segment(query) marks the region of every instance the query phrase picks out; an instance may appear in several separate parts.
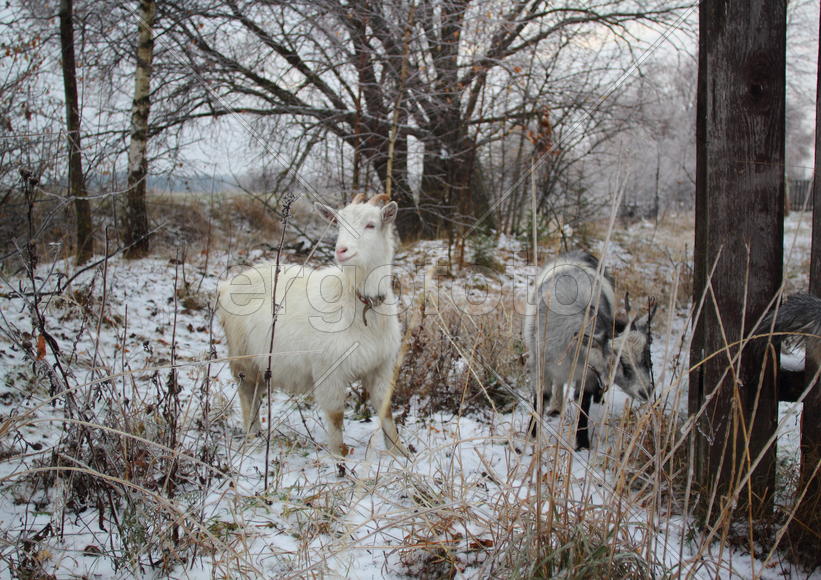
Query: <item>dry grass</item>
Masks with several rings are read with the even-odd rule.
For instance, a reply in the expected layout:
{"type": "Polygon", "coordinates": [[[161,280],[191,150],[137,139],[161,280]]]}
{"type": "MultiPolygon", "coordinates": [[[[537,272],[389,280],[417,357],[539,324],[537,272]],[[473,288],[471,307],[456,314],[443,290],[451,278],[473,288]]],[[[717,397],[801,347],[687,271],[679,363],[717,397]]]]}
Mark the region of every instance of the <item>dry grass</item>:
{"type": "MultiPolygon", "coordinates": [[[[633,259],[627,263],[616,256],[609,266],[616,280],[620,293],[629,292],[633,297],[654,296],[663,309],[674,303],[676,309],[687,308],[692,295],[692,247],[694,234],[691,214],[681,215],[665,215],[657,224],[644,221],[632,224],[626,229],[612,232],[612,240],[633,259]],[[637,267],[636,259],[640,259],[641,267],[637,267]]],[[[606,224],[598,224],[598,236],[606,237],[606,224]]]]}
{"type": "MultiPolygon", "coordinates": [[[[220,194],[171,194],[149,193],[148,200],[152,255],[172,259],[181,247],[190,248],[193,254],[202,255],[212,248],[232,248],[241,255],[255,248],[271,251],[278,238],[280,224],[273,211],[261,202],[246,195],[220,194]]],[[[32,220],[37,225],[36,244],[39,257],[50,261],[71,258],[74,252],[74,206],[61,194],[42,189],[37,191],[32,220]]],[[[103,196],[92,200],[96,253],[101,255],[107,247],[110,253],[121,247],[124,210],[122,196],[114,197],[103,196]]],[[[7,255],[2,266],[14,268],[19,266],[14,258],[17,248],[21,247],[28,234],[25,199],[20,194],[12,194],[0,210],[0,255],[7,255]]]]}
{"type": "Polygon", "coordinates": [[[174,258],[179,247],[192,247],[201,255],[209,248],[235,248],[238,253],[246,254],[255,247],[271,251],[280,233],[280,224],[274,213],[260,201],[244,195],[222,195],[197,197],[192,195],[167,194],[151,196],[151,222],[158,228],[152,239],[154,254],[174,258]]]}

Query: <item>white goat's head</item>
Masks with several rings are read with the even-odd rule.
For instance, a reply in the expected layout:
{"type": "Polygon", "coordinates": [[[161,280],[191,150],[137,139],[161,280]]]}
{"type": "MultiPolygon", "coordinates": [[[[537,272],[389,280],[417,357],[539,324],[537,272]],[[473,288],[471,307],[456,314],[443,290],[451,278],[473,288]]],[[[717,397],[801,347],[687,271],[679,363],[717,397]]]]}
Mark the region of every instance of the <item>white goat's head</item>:
{"type": "Polygon", "coordinates": [[[391,263],[394,252],[394,238],[392,228],[398,209],[396,202],[390,201],[387,195],[382,194],[376,195],[366,202],[364,194],[357,194],[351,203],[338,211],[320,203],[315,203],[316,210],[326,219],[339,225],[339,230],[335,248],[335,259],[340,266],[355,266],[368,271],[391,263]]]}
{"type": "Polygon", "coordinates": [[[653,398],[654,384],[652,372],[651,350],[652,338],[650,326],[657,307],[655,300],[650,299],[647,313],[638,320],[631,320],[629,312],[629,300],[626,296],[625,300],[629,323],[613,339],[610,344],[610,353],[611,361],[615,366],[615,382],[629,395],[640,400],[647,401],[653,398]]]}

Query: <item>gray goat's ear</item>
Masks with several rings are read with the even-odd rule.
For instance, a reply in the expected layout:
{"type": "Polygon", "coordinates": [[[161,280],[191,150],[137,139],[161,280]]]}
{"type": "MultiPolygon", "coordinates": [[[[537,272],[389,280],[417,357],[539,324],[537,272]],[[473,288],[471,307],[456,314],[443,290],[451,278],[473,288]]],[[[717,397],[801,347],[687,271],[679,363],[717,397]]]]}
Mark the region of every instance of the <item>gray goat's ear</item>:
{"type": "Polygon", "coordinates": [[[634,327],[638,330],[646,334],[650,332],[650,326],[658,308],[658,304],[654,297],[648,298],[648,306],[647,313],[634,323],[634,327]]]}
{"type": "Polygon", "coordinates": [[[314,207],[319,214],[328,221],[334,224],[337,220],[336,212],[329,207],[323,204],[318,202],[314,202],[314,207]]]}
{"type": "MultiPolygon", "coordinates": [[[[583,339],[582,345],[586,347],[587,345],[591,344],[596,347],[602,349],[600,350],[605,351],[607,347],[608,340],[605,332],[597,332],[593,334],[587,333],[583,334],[582,341],[583,339]]],[[[574,336],[574,340],[578,340],[578,332],[574,336]]]]}
{"type": "Polygon", "coordinates": [[[648,305],[647,322],[648,328],[652,321],[658,308],[658,303],[655,297],[653,296],[648,299],[648,305]]]}
{"type": "Polygon", "coordinates": [[[398,210],[398,206],[396,202],[392,201],[384,206],[381,210],[382,222],[386,224],[394,222],[398,210]]]}

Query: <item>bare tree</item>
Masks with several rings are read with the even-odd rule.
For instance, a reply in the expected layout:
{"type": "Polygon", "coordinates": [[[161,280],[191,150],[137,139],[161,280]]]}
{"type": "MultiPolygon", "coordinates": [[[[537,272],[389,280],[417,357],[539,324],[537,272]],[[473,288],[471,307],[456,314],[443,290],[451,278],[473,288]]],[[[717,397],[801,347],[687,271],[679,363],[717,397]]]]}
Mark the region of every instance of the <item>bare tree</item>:
{"type": "Polygon", "coordinates": [[[77,221],[77,248],[76,257],[78,265],[88,261],[94,253],[94,233],[91,222],[91,205],[86,197],[83,169],[83,150],[80,141],[80,102],[77,96],[77,68],[74,56],[74,9],[72,0],[60,0],[60,46],[63,58],[63,81],[66,97],[66,125],[68,137],[68,175],[69,193],[73,197],[77,221]]]}
{"type": "Polygon", "coordinates": [[[18,24],[17,14],[3,20],[2,24],[7,27],[8,32],[1,41],[4,52],[0,80],[0,125],[3,137],[0,141],[0,201],[5,201],[15,190],[19,180],[18,167],[27,165],[32,174],[40,178],[53,159],[54,155],[45,155],[37,148],[50,136],[42,134],[42,119],[52,116],[58,112],[58,103],[42,94],[40,77],[44,69],[45,57],[42,53],[42,38],[37,35],[23,34],[15,28],[18,24]]]}
{"type": "Polygon", "coordinates": [[[787,62],[786,111],[786,174],[789,179],[805,179],[811,176],[811,169],[813,164],[814,130],[812,113],[815,106],[815,79],[817,75],[815,48],[818,42],[819,3],[812,0],[790,0],[787,5],[787,62]]]}
{"type": "Polygon", "coordinates": [[[90,204],[86,196],[83,169],[80,124],[80,111],[77,87],[77,81],[74,45],[73,0],[61,0],[59,14],[63,77],[66,103],[66,120],[69,154],[69,191],[74,200],[76,216],[76,260],[78,264],[86,262],[93,254],[93,234],[90,204]]]}
{"type": "MultiPolygon", "coordinates": [[[[554,95],[550,81],[532,83],[533,92],[508,105],[495,96],[517,75],[515,62],[541,53],[554,54],[570,46],[568,39],[584,29],[592,42],[602,42],[595,36],[614,33],[626,42],[632,22],[656,23],[672,19],[680,8],[667,3],[620,1],[585,3],[516,2],[512,4],[433,0],[347,3],[338,1],[261,3],[232,0],[219,4],[205,0],[171,10],[181,37],[178,45],[188,54],[185,64],[196,70],[188,89],[187,117],[229,115],[232,111],[261,117],[287,116],[296,127],[340,141],[353,155],[350,184],[368,187],[370,177],[383,188],[389,180],[402,210],[398,223],[404,237],[433,236],[455,222],[467,225],[482,217],[491,222],[494,216],[481,151],[505,123],[537,121],[554,95]],[[421,160],[409,165],[409,147],[421,148],[421,160]],[[419,171],[418,190],[411,188],[411,172],[419,171]]],[[[549,65],[537,71],[550,76],[549,65]]]]}
{"type": "MultiPolygon", "coordinates": [[[[633,58],[630,52],[642,43],[631,34],[639,26],[669,23],[680,14],[679,7],[663,1],[641,2],[628,0],[502,3],[494,0],[425,0],[345,3],[338,0],[271,2],[195,0],[184,4],[158,3],[152,25],[155,42],[149,59],[140,54],[134,67],[134,0],[107,3],[85,0],[75,8],[75,27],[82,39],[84,91],[84,156],[87,174],[121,175],[126,151],[128,176],[125,242],[142,241],[147,224],[144,190],[149,161],[154,172],[174,167],[181,150],[183,132],[207,126],[199,121],[237,114],[266,154],[260,164],[272,176],[270,198],[295,186],[297,171],[303,176],[302,185],[339,191],[389,189],[402,208],[397,223],[404,239],[470,231],[476,225],[514,231],[524,215],[522,200],[529,188],[528,171],[537,168],[540,215],[577,214],[579,203],[590,209],[589,156],[631,122],[630,105],[622,98],[600,99],[633,58]],[[530,137],[545,130],[546,118],[553,143],[550,153],[534,147],[530,137]]],[[[137,42],[145,49],[147,19],[143,0],[137,42]]],[[[147,251],[138,244],[133,247],[134,256],[147,251]]]]}
{"type": "Polygon", "coordinates": [[[615,136],[604,143],[597,153],[595,166],[588,164],[588,173],[614,176],[607,185],[613,189],[620,187],[624,193],[621,210],[622,215],[646,218],[657,217],[667,209],[692,209],[694,201],[695,181],[695,93],[696,70],[694,58],[686,53],[678,64],[668,53],[645,64],[642,76],[618,97],[623,104],[621,112],[624,116],[615,136]]]}

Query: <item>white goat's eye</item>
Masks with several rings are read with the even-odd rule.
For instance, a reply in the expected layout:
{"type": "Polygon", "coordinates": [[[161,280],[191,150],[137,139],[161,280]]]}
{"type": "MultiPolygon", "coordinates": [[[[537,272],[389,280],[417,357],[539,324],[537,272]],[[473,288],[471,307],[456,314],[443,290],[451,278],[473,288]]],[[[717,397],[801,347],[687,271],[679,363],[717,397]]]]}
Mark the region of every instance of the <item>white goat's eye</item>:
{"type": "Polygon", "coordinates": [[[365,229],[373,229],[375,228],[375,224],[373,223],[368,223],[365,225],[365,229]]]}

